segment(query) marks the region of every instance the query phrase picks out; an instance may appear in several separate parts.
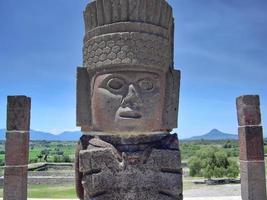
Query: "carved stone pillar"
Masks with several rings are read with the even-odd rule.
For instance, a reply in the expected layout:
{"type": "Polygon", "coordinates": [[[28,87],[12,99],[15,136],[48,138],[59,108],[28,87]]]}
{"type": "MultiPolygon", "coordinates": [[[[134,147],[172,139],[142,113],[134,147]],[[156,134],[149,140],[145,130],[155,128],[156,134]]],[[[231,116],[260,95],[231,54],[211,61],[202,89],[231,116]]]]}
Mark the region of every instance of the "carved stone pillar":
{"type": "Polygon", "coordinates": [[[27,200],[27,172],[28,166],[29,144],[29,139],[30,117],[31,99],[25,96],[8,96],[7,115],[7,128],[6,132],[5,155],[4,188],[4,200],[27,200]]]}
{"type": "Polygon", "coordinates": [[[83,53],[84,66],[77,69],[77,125],[81,127],[83,134],[79,142],[76,154],[76,187],[79,198],[87,200],[131,200],[144,199],[155,200],[182,199],[182,172],[178,138],[176,134],[171,135],[170,131],[177,126],[177,118],[180,82],[180,71],[174,69],[173,62],[173,22],[172,9],[165,0],[96,0],[88,4],[84,12],[85,30],[83,53]]]}
{"type": "Polygon", "coordinates": [[[266,200],[266,185],[265,170],[263,138],[263,133],[261,124],[260,101],[258,95],[248,95],[244,96],[237,97],[237,108],[239,128],[238,130],[239,132],[240,158],[241,193],[243,200],[266,200]]]}

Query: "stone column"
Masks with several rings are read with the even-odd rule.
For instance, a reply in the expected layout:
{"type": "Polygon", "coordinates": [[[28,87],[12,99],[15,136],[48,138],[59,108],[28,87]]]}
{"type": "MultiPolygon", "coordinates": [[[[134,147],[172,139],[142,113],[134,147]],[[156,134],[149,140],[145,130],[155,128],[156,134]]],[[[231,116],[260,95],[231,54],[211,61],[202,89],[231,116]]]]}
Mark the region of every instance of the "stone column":
{"type": "Polygon", "coordinates": [[[173,58],[174,30],[174,21],[171,7],[166,0],[95,0],[87,5],[84,12],[85,30],[83,53],[83,66],[77,69],[77,125],[81,127],[82,134],[76,151],[76,186],[77,196],[83,200],[182,200],[182,171],[178,136],[170,133],[172,129],[177,127],[180,81],[180,71],[174,68],[173,58]]]}
{"type": "Polygon", "coordinates": [[[240,155],[240,164],[241,188],[242,200],[266,200],[266,189],[265,166],[264,158],[263,137],[263,132],[261,124],[260,101],[258,95],[246,95],[238,97],[236,102],[237,106],[238,121],[239,127],[238,129],[239,133],[240,155]]]}
{"type": "Polygon", "coordinates": [[[4,183],[4,200],[27,200],[27,177],[29,146],[29,134],[30,120],[30,116],[31,98],[24,96],[8,96],[7,113],[7,128],[6,133],[5,156],[5,160],[4,183]]]}

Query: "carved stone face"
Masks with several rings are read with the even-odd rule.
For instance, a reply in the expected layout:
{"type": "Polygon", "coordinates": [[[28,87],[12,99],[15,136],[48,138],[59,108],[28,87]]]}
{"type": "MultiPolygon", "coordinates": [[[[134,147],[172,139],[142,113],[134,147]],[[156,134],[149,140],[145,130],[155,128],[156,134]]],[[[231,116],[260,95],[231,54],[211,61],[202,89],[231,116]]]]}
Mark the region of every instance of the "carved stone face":
{"type": "Polygon", "coordinates": [[[164,101],[165,76],[152,72],[130,71],[122,71],[120,72],[96,75],[91,84],[92,84],[92,127],[94,131],[127,132],[131,131],[140,132],[155,131],[159,130],[162,125],[162,116],[164,101]]]}

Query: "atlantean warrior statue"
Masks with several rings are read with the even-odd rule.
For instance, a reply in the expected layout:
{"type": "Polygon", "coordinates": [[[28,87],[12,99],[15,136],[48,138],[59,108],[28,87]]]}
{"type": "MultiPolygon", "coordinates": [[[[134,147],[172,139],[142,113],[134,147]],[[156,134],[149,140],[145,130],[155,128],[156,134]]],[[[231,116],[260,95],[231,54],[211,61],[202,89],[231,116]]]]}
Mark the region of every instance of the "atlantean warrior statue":
{"type": "Polygon", "coordinates": [[[85,31],[83,52],[84,58],[84,66],[77,69],[77,123],[81,128],[83,135],[80,139],[76,155],[76,187],[79,198],[86,200],[182,200],[182,175],[179,145],[176,134],[170,134],[171,130],[177,126],[177,119],[180,78],[180,72],[173,68],[173,22],[172,9],[165,0],[96,0],[88,4],[84,13],[85,31]]]}

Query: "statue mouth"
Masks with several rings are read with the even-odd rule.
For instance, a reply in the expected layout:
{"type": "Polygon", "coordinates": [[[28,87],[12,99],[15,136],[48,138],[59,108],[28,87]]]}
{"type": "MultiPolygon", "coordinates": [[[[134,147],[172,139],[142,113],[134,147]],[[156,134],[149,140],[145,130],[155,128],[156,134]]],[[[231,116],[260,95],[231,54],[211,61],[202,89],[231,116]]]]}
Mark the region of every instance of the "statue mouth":
{"type": "Polygon", "coordinates": [[[133,111],[122,111],[124,112],[120,112],[119,115],[121,118],[125,118],[138,119],[142,117],[141,114],[138,113],[133,111]]]}
{"type": "Polygon", "coordinates": [[[136,111],[130,110],[127,110],[119,112],[119,116],[122,118],[136,119],[140,119],[142,117],[140,113],[136,111]]]}

